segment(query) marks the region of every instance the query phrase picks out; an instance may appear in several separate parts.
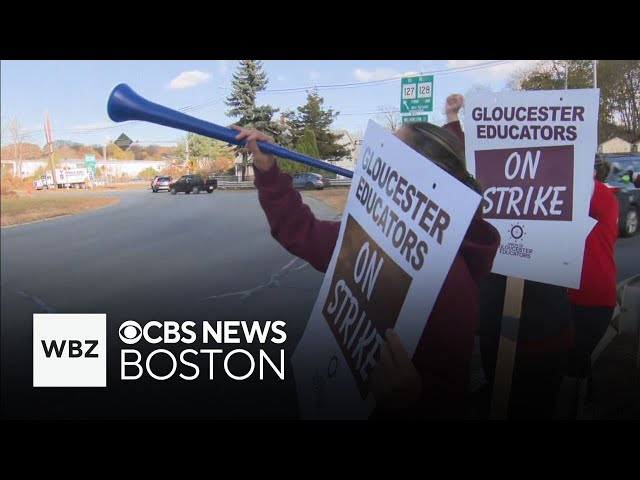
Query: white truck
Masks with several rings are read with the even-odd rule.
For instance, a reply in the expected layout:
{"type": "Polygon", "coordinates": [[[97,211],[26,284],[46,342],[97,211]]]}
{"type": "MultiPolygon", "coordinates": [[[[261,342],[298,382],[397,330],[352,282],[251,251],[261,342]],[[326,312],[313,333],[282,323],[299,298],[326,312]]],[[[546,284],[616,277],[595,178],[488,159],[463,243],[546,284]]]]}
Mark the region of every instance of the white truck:
{"type": "Polygon", "coordinates": [[[55,184],[59,188],[80,188],[84,189],[89,187],[92,176],[87,168],[80,168],[66,169],[58,168],[54,170],[55,172],[55,183],[49,170],[38,180],[34,181],[34,186],[37,190],[53,188],[55,184]]]}

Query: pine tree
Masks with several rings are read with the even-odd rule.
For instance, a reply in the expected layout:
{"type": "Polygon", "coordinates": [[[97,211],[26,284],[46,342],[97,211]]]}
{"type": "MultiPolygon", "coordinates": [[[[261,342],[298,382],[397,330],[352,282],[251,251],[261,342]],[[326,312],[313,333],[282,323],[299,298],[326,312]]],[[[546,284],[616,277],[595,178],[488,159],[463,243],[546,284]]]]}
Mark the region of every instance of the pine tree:
{"type": "Polygon", "coordinates": [[[291,128],[294,139],[297,140],[303,136],[305,128],[309,127],[314,132],[317,144],[320,159],[326,161],[337,161],[349,155],[349,151],[343,146],[338,143],[340,136],[331,132],[330,127],[340,113],[332,109],[324,110],[323,107],[324,100],[315,89],[308,93],[306,104],[297,108],[297,112],[288,111],[285,115],[288,123],[291,128]]]}
{"type": "MultiPolygon", "coordinates": [[[[303,134],[296,143],[294,150],[298,152],[309,156],[318,159],[320,158],[319,152],[314,132],[311,128],[306,128],[303,134]]],[[[302,172],[313,172],[325,174],[328,173],[326,171],[294,161],[280,158],[282,159],[278,159],[278,165],[281,170],[290,174],[302,172]]]]}
{"type": "MultiPolygon", "coordinates": [[[[226,115],[237,119],[237,125],[249,128],[254,128],[269,134],[278,142],[283,132],[283,127],[276,122],[272,122],[272,117],[278,110],[268,105],[256,106],[256,97],[258,92],[265,90],[268,83],[267,75],[263,70],[262,61],[254,60],[240,60],[232,80],[232,92],[225,102],[230,108],[226,115]]],[[[248,151],[242,147],[235,150],[242,154],[242,179],[244,182],[249,159],[248,151]]]]}

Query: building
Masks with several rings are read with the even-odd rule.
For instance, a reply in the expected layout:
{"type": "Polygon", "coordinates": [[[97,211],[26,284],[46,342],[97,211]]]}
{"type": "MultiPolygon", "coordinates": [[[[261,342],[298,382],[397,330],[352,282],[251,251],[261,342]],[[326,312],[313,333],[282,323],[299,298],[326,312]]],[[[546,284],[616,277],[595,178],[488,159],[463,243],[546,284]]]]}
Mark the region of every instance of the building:
{"type": "MultiPolygon", "coordinates": [[[[246,168],[245,175],[245,180],[253,180],[254,176],[254,169],[252,161],[252,157],[253,156],[249,155],[246,168]]],[[[238,154],[235,159],[235,175],[240,182],[242,179],[242,155],[238,154]]]]}
{"type": "MultiPolygon", "coordinates": [[[[133,177],[138,176],[140,172],[150,167],[159,172],[161,170],[169,166],[172,162],[160,160],[153,161],[141,160],[110,160],[104,161],[96,160],[96,168],[111,178],[118,179],[124,176],[133,177]]],[[[21,178],[33,176],[36,171],[42,167],[49,170],[49,161],[45,159],[40,160],[23,160],[21,163],[22,167],[21,178]]],[[[57,168],[81,168],[85,166],[84,159],[72,159],[57,162],[57,168]]],[[[8,171],[17,176],[17,161],[1,159],[2,171],[8,171]]]]}
{"type": "Polygon", "coordinates": [[[632,144],[629,142],[619,137],[614,137],[602,143],[598,147],[598,153],[627,153],[631,151],[632,144]]]}
{"type": "MultiPolygon", "coordinates": [[[[352,133],[345,130],[337,130],[332,132],[341,136],[338,141],[338,143],[346,148],[350,153],[350,155],[337,162],[331,162],[335,165],[349,170],[354,171],[359,157],[362,143],[362,135],[352,133]]],[[[342,178],[342,175],[337,177],[342,178]]]]}

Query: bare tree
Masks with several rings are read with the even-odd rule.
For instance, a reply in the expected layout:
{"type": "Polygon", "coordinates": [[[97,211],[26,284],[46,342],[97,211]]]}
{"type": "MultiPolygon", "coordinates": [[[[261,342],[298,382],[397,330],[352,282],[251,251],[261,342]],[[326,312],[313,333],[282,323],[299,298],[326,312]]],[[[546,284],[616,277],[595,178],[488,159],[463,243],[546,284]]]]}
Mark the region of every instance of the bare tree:
{"type": "Polygon", "coordinates": [[[378,119],[382,122],[383,126],[393,132],[402,125],[402,121],[399,110],[395,107],[389,106],[379,106],[378,109],[378,119]]]}
{"type": "Polygon", "coordinates": [[[24,135],[22,127],[20,122],[17,117],[14,117],[10,120],[8,128],[14,148],[14,160],[15,160],[19,178],[22,179],[22,142],[24,135]]]}

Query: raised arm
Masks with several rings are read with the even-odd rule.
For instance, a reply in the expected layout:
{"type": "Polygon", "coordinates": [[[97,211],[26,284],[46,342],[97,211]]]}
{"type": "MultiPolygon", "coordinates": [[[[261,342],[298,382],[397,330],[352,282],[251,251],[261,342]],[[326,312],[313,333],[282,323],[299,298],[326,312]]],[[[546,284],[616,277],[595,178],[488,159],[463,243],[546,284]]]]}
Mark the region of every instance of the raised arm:
{"type": "Polygon", "coordinates": [[[291,176],[279,170],[275,156],[262,153],[257,145],[257,141],[273,142],[272,138],[258,131],[234,127],[239,132],[237,139],[247,139],[246,146],[253,156],[255,171],[255,185],[258,190],[259,202],[265,213],[273,236],[287,251],[307,261],[317,270],[325,272],[331,259],[336,244],[341,222],[317,219],[309,207],[302,200],[300,193],[293,188],[291,176]]]}
{"type": "Polygon", "coordinates": [[[456,135],[464,145],[465,139],[464,133],[462,129],[458,115],[459,110],[461,109],[464,103],[464,97],[459,94],[452,94],[447,97],[445,105],[445,111],[447,118],[447,122],[443,127],[456,135]]]}

